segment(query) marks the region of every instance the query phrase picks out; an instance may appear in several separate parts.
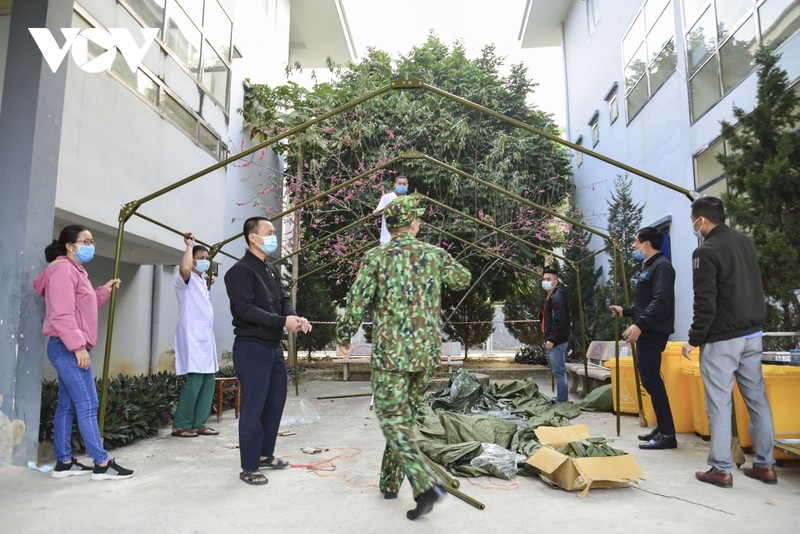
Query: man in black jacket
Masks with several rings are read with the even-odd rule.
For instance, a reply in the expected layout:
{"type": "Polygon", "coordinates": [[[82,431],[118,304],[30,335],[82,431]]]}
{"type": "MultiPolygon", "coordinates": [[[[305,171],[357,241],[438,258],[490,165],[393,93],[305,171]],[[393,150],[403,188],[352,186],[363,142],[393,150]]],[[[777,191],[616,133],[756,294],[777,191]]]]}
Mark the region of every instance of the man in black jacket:
{"type": "Polygon", "coordinates": [[[544,342],[551,370],[556,380],[556,403],[568,402],[568,385],[565,362],[566,353],[570,330],[570,317],[565,294],[557,287],[559,282],[558,271],[546,265],[543,271],[542,287],[546,294],[543,300],[539,316],[544,342]]]}
{"type": "Polygon", "coordinates": [[[666,389],[660,372],[662,356],[669,336],[674,332],[674,290],[675,272],[669,260],[660,252],[663,242],[662,232],[653,227],[644,227],[637,232],[633,244],[633,257],[643,262],[634,291],[634,302],[632,307],[610,306],[614,317],[633,317],[633,323],[622,334],[622,339],[635,344],[637,361],[642,383],[651,397],[658,425],[650,433],[638,436],[644,442],[638,446],[642,449],[672,449],[677,447],[673,418],[666,389]]]}
{"type": "Polygon", "coordinates": [[[774,437],[771,410],[766,396],[761,364],[763,323],[767,316],[757,252],[753,239],[731,229],[724,223],[725,215],[722,201],[714,197],[701,197],[691,204],[691,220],[694,232],[705,239],[693,254],[694,313],[688,342],[683,345],[682,355],[690,360],[689,352],[700,346],[700,369],[704,384],[710,431],[709,471],[696,473],[696,478],[703,482],[726,488],[732,487],[731,423],[731,397],[735,377],[751,418],[750,431],[754,446],[753,467],[744,469],[744,475],[769,484],[777,483],[773,457],[774,437]]]}
{"type": "Polygon", "coordinates": [[[277,249],[277,239],[273,225],[265,217],[253,217],[244,222],[243,232],[248,248],[244,256],[226,274],[224,278],[232,312],[235,338],[233,346],[233,361],[236,374],[239,379],[241,391],[239,429],[239,441],[241,468],[240,479],[248,484],[261,485],[268,483],[267,478],[258,470],[263,468],[282,469],[289,463],[274,457],[275,444],[287,393],[287,378],[283,350],[281,343],[284,327],[291,332],[308,332],[312,329],[307,319],[297,316],[282,285],[279,272],[268,260],[268,255],[277,249]]]}

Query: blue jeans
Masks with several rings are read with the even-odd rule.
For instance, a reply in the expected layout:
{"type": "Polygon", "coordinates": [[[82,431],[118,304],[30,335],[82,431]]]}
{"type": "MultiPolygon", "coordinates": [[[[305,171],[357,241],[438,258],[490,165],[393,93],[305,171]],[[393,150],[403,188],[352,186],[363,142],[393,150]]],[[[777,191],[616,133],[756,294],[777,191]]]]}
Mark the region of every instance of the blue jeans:
{"type": "Polygon", "coordinates": [[[546,351],[551,371],[555,377],[556,381],[556,401],[560,403],[568,401],[568,385],[565,361],[568,341],[558,345],[554,345],[552,349],[546,351]]]}
{"type": "Polygon", "coordinates": [[[75,354],[68,349],[58,337],[51,337],[47,347],[48,358],[58,374],[58,399],[54,417],[54,438],[57,460],[66,463],[71,462],[73,457],[71,446],[73,412],[77,414],[78,428],[88,454],[96,464],[102,464],[109,459],[108,453],[104,450],[99,430],[97,414],[98,408],[98,398],[91,365],[85,370],[78,368],[75,354]]]}

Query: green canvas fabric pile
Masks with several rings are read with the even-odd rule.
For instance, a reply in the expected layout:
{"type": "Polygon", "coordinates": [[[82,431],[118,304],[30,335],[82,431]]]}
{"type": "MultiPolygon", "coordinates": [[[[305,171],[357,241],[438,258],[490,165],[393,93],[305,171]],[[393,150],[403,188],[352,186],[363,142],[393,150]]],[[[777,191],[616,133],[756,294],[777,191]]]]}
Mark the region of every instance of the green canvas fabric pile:
{"type": "Polygon", "coordinates": [[[536,470],[524,461],[540,446],[533,431],[540,426],[565,426],[580,413],[580,408],[573,403],[550,404],[550,398],[540,393],[533,379],[483,387],[475,377],[461,369],[450,381],[448,388],[427,398],[419,413],[416,429],[416,438],[423,453],[458,476],[474,476],[488,475],[508,479],[515,475],[537,475],[536,470]],[[494,456],[485,461],[471,462],[485,454],[491,443],[510,451],[510,458],[494,456]]]}

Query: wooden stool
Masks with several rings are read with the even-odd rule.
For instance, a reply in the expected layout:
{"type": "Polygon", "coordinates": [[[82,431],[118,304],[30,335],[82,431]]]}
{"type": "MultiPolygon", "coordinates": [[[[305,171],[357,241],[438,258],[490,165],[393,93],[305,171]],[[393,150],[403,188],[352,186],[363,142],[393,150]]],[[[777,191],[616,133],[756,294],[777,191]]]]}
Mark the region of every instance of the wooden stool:
{"type": "Polygon", "coordinates": [[[235,397],[234,404],[235,416],[238,420],[239,416],[240,402],[240,388],[239,379],[236,377],[216,377],[215,382],[216,408],[218,423],[221,419],[223,404],[223,394],[227,392],[235,392],[235,397]]]}

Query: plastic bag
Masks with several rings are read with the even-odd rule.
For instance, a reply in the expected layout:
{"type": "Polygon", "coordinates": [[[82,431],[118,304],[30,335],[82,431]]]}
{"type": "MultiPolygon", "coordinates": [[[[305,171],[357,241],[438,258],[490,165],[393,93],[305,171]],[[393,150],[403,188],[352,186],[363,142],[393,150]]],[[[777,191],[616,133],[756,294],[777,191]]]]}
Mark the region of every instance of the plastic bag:
{"type": "Polygon", "coordinates": [[[320,419],[320,414],[311,402],[305,399],[300,399],[298,406],[291,409],[285,409],[283,416],[280,423],[280,427],[293,426],[314,423],[320,419]]]}
{"type": "Polygon", "coordinates": [[[482,443],[483,451],[480,455],[473,458],[470,462],[471,466],[482,469],[491,475],[506,480],[512,480],[516,475],[518,470],[517,465],[518,461],[524,461],[525,457],[514,452],[492,443],[482,443]]]}

